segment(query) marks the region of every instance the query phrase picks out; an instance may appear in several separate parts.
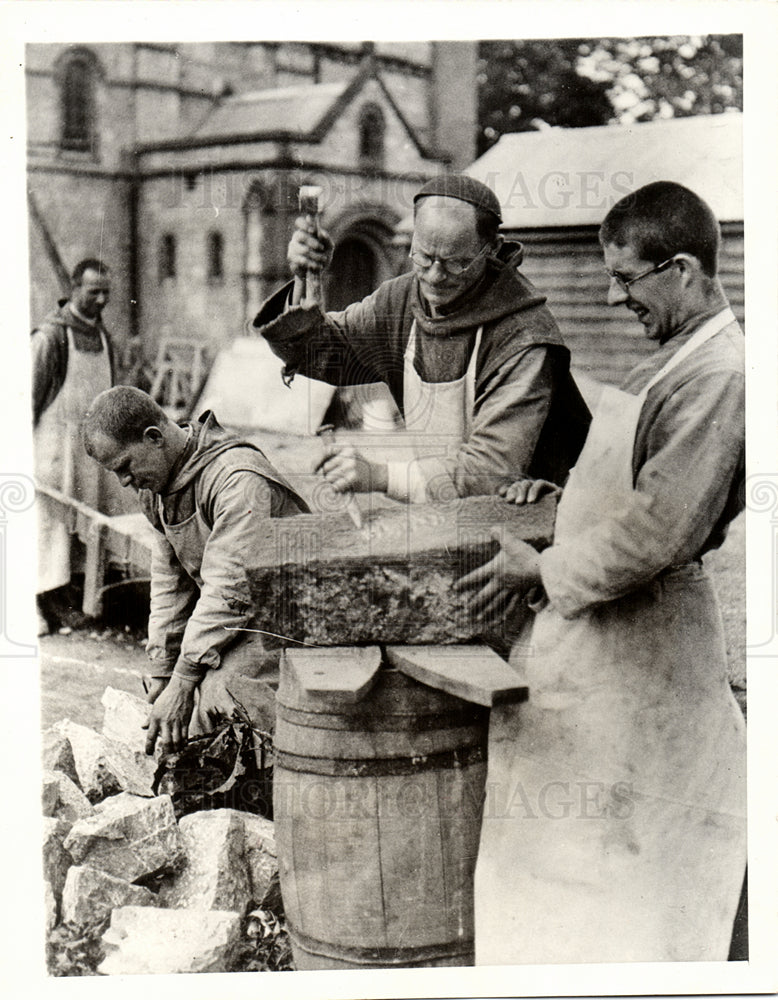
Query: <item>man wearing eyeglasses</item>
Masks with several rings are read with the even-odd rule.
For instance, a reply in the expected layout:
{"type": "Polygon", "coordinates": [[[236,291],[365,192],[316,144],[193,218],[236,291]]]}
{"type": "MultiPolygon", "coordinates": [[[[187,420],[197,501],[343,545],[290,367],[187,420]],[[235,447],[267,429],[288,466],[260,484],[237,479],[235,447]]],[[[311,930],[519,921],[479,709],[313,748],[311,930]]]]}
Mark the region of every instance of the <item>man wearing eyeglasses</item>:
{"type": "MultiPolygon", "coordinates": [[[[712,211],[698,196],[679,184],[657,181],[618,201],[604,220],[599,235],[610,280],[608,302],[632,310],[658,349],[629,375],[621,389],[605,388],[586,442],[559,502],[553,545],[541,554],[504,532],[498,557],[459,581],[460,589],[473,591],[472,611],[487,619],[518,593],[526,593],[536,614],[530,639],[511,658],[531,691],[528,704],[491,712],[488,784],[493,801],[483,825],[476,876],[476,959],[479,964],[689,961],[726,961],[746,860],[744,719],[730,691],[720,609],[700,557],[721,545],[729,523],[744,507],[744,340],[716,273],[721,232],[712,211]],[[508,809],[520,783],[522,808],[508,809]]],[[[532,502],[549,484],[520,482],[505,491],[514,503],[532,502]]]]}
{"type": "Polygon", "coordinates": [[[501,221],[500,204],[491,189],[470,177],[447,173],[425,184],[414,198],[415,219],[410,258],[413,270],[381,285],[373,294],[337,313],[302,307],[302,279],[309,271],[320,272],[329,264],[332,244],[326,233],[318,233],[304,217],[297,220],[287,256],[296,280],[293,290],[286,286],[264,304],[253,324],[286,363],[285,375],[301,374],[341,386],[383,381],[388,385],[414,441],[414,458],[383,462],[369,460],[353,448],[330,447],[319,469],[338,492],[383,492],[397,500],[414,503],[460,496],[490,494],[521,476],[565,477],[585,439],[590,415],[569,372],[569,353],[542,296],[517,269],[523,256],[520,244],[505,242],[498,232],[501,221]]]}

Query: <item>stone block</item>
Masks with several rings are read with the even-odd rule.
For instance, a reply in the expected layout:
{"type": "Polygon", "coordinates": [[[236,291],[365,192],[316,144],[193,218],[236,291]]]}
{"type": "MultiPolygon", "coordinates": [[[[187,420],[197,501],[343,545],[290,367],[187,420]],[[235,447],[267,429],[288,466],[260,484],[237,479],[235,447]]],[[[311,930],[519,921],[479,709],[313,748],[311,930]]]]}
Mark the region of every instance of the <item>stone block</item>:
{"type": "Polygon", "coordinates": [[[176,870],[183,860],[183,847],[170,796],[147,798],[121,793],[96,805],[93,815],[75,823],[64,843],[76,864],[84,864],[128,881],[135,881],[147,875],[176,870]]]}
{"type": "Polygon", "coordinates": [[[152,784],[156,767],[154,759],[120,741],[111,740],[89,728],[65,719],[55,726],[70,741],[80,786],[90,802],[94,803],[123,791],[142,796],[153,796],[152,784]]]}
{"type": "Polygon", "coordinates": [[[264,543],[248,570],[256,606],[260,611],[255,625],[300,641],[329,646],[374,642],[405,644],[452,644],[475,638],[484,630],[470,616],[465,597],[452,591],[454,579],[490,558],[498,548],[491,530],[503,530],[541,550],[552,542],[556,502],[548,496],[536,504],[518,507],[496,497],[459,498],[446,503],[373,509],[358,530],[345,513],[307,514],[291,518],[265,520],[259,529],[264,543]]]}
{"type": "Polygon", "coordinates": [[[66,733],[55,727],[51,727],[42,734],[42,763],[44,768],[48,770],[62,771],[80,788],[79,780],[72,748],[66,733]]]}
{"type": "Polygon", "coordinates": [[[60,898],[65,881],[68,868],[73,864],[72,857],[65,845],[71,827],[68,823],[54,817],[43,817],[43,846],[42,850],[44,878],[50,885],[56,900],[60,898]]]}
{"type": "Polygon", "coordinates": [[[257,906],[268,905],[269,900],[274,899],[278,893],[278,867],[276,845],[274,833],[274,824],[266,818],[246,812],[243,816],[245,836],[244,844],[250,879],[252,899],[257,906]]]}
{"type": "Polygon", "coordinates": [[[165,974],[215,972],[227,971],[232,954],[240,939],[241,917],[240,913],[213,910],[157,909],[149,907],[128,906],[113,909],[111,923],[102,938],[107,956],[97,969],[102,975],[165,974]]]}
{"type": "Polygon", "coordinates": [[[192,813],[181,818],[179,826],[187,863],[178,873],[164,882],[160,888],[160,896],[164,906],[175,908],[236,911],[244,913],[251,901],[252,892],[245,846],[245,830],[242,812],[230,809],[219,809],[192,813]]]}
{"type": "Polygon", "coordinates": [[[42,797],[43,816],[60,818],[71,825],[78,820],[92,814],[94,808],[80,789],[64,772],[44,770],[43,774],[42,797]]]}
{"type": "Polygon", "coordinates": [[[146,735],[146,731],[143,727],[147,722],[150,706],[144,698],[122,690],[107,687],[102,695],[101,702],[104,708],[102,734],[109,739],[127,744],[139,752],[144,752],[146,735]]]}
{"type": "Polygon", "coordinates": [[[159,898],[146,887],[134,885],[127,881],[108,874],[100,870],[86,866],[72,866],[68,871],[62,894],[61,909],[63,921],[79,925],[97,921],[103,918],[115,908],[125,906],[159,906],[159,898]]]}

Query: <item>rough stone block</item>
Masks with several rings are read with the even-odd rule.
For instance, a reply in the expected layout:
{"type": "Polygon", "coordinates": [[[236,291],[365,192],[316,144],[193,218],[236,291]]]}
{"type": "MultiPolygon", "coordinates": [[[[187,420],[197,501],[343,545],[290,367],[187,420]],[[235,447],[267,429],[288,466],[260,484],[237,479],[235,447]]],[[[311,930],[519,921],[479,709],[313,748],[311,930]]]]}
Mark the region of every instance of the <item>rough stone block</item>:
{"type": "Polygon", "coordinates": [[[251,884],[245,847],[245,830],[242,812],[230,809],[194,812],[182,818],[179,825],[186,858],[186,866],[160,887],[160,897],[166,907],[245,912],[252,898],[251,884]]]}
{"type": "Polygon", "coordinates": [[[154,759],[120,741],[111,740],[89,728],[65,719],[55,726],[70,741],[80,786],[87,798],[93,803],[123,791],[143,796],[153,796],[152,785],[156,766],[154,759]]]}
{"type": "Polygon", "coordinates": [[[107,687],[102,695],[101,702],[105,710],[102,730],[102,734],[111,740],[125,743],[140,752],[144,752],[146,732],[143,728],[148,718],[150,705],[144,698],[122,690],[107,687]]]}
{"type": "Polygon", "coordinates": [[[45,770],[43,774],[42,799],[43,816],[59,818],[73,825],[77,820],[92,814],[94,808],[80,789],[64,772],[45,770]]]}
{"type": "Polygon", "coordinates": [[[72,866],[68,871],[62,894],[61,908],[63,921],[80,925],[99,920],[115,908],[123,906],[159,906],[159,898],[148,889],[87,866],[72,866]]]}
{"type": "Polygon", "coordinates": [[[73,863],[72,858],[65,844],[71,825],[59,819],[51,817],[43,817],[43,867],[45,880],[49,883],[54,894],[55,900],[59,900],[65,881],[68,869],[73,863]]]}
{"type": "Polygon", "coordinates": [[[98,968],[98,972],[104,975],[199,973],[226,971],[232,954],[240,939],[241,914],[234,912],[207,910],[162,909],[130,906],[113,909],[110,926],[102,938],[107,956],[98,968]]]}
{"type": "Polygon", "coordinates": [[[72,748],[66,733],[55,727],[51,727],[42,734],[42,759],[43,767],[48,770],[62,771],[80,788],[79,780],[72,748]]]}
{"type": "Polygon", "coordinates": [[[50,883],[47,879],[44,883],[44,921],[45,933],[48,934],[56,925],[58,921],[58,910],[57,901],[50,883]]]}
{"type": "Polygon", "coordinates": [[[141,877],[166,871],[175,871],[184,858],[181,838],[170,797],[165,795],[151,799],[122,793],[102,802],[96,807],[93,815],[74,824],[64,844],[76,864],[84,864],[128,881],[135,881],[141,877]]]}
{"type": "Polygon", "coordinates": [[[254,814],[244,813],[243,818],[245,834],[244,844],[250,879],[252,899],[257,906],[267,905],[269,899],[277,896],[278,866],[273,822],[265,818],[254,814]]]}
{"type": "Polygon", "coordinates": [[[496,497],[464,497],[445,503],[373,509],[359,530],[345,514],[308,514],[286,519],[267,519],[259,529],[263,534],[262,554],[249,569],[256,607],[262,610],[256,625],[300,641],[323,645],[350,645],[370,641],[404,644],[451,644],[474,638],[483,630],[470,616],[465,597],[452,591],[453,580],[491,557],[498,548],[491,529],[504,530],[541,550],[551,543],[556,504],[549,496],[536,504],[518,507],[496,497]]]}

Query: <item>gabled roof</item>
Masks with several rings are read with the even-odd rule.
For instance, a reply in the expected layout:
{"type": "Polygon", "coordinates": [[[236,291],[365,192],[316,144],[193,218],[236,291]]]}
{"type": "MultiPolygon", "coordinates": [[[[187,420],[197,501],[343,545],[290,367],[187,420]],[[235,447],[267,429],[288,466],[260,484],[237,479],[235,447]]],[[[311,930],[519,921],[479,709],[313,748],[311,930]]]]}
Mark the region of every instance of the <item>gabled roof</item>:
{"type": "Polygon", "coordinates": [[[348,80],[334,83],[300,85],[291,87],[258,91],[228,97],[212,111],[194,134],[197,138],[208,138],[243,135],[253,138],[268,134],[296,132],[302,137],[314,131],[321,120],[348,87],[348,80]]]}
{"type": "Polygon", "coordinates": [[[739,111],[722,114],[671,119],[631,125],[614,125],[580,128],[554,128],[505,135],[465,171],[493,188],[503,207],[503,229],[537,228],[600,224],[609,207],[625,194],[655,180],[671,180],[688,186],[709,203],[720,222],[743,220],[742,115],[739,111]]]}
{"type": "Polygon", "coordinates": [[[319,143],[369,79],[375,80],[385,100],[399,120],[421,157],[435,159],[435,153],[426,147],[397,104],[378,73],[376,61],[367,56],[357,74],[349,81],[321,84],[306,84],[284,88],[276,88],[231,96],[222,100],[208,115],[192,136],[159,143],[144,144],[139,148],[146,150],[169,148],[192,148],[202,145],[231,144],[262,139],[319,143]]]}

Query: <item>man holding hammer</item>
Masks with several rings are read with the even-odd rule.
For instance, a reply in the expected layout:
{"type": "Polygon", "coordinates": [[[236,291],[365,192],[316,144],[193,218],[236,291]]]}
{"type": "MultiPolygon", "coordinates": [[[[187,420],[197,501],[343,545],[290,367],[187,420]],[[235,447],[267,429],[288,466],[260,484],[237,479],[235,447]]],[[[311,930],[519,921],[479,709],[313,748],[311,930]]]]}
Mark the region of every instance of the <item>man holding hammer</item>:
{"type": "Polygon", "coordinates": [[[491,493],[522,476],[563,482],[583,443],[590,415],[569,372],[569,353],[542,296],[518,270],[524,252],[519,244],[506,242],[499,233],[502,209],[490,188],[466,175],[445,174],[426,183],[414,198],[415,219],[408,272],[383,284],[367,298],[339,312],[323,312],[320,292],[306,293],[305,277],[321,275],[331,260],[332,241],[305,204],[289,245],[288,258],[295,280],[265,302],[253,324],[285,364],[285,379],[297,373],[339,386],[386,382],[413,436],[415,457],[401,461],[373,462],[353,448],[330,446],[319,470],[338,492],[382,492],[397,500],[418,503],[491,493]]]}

